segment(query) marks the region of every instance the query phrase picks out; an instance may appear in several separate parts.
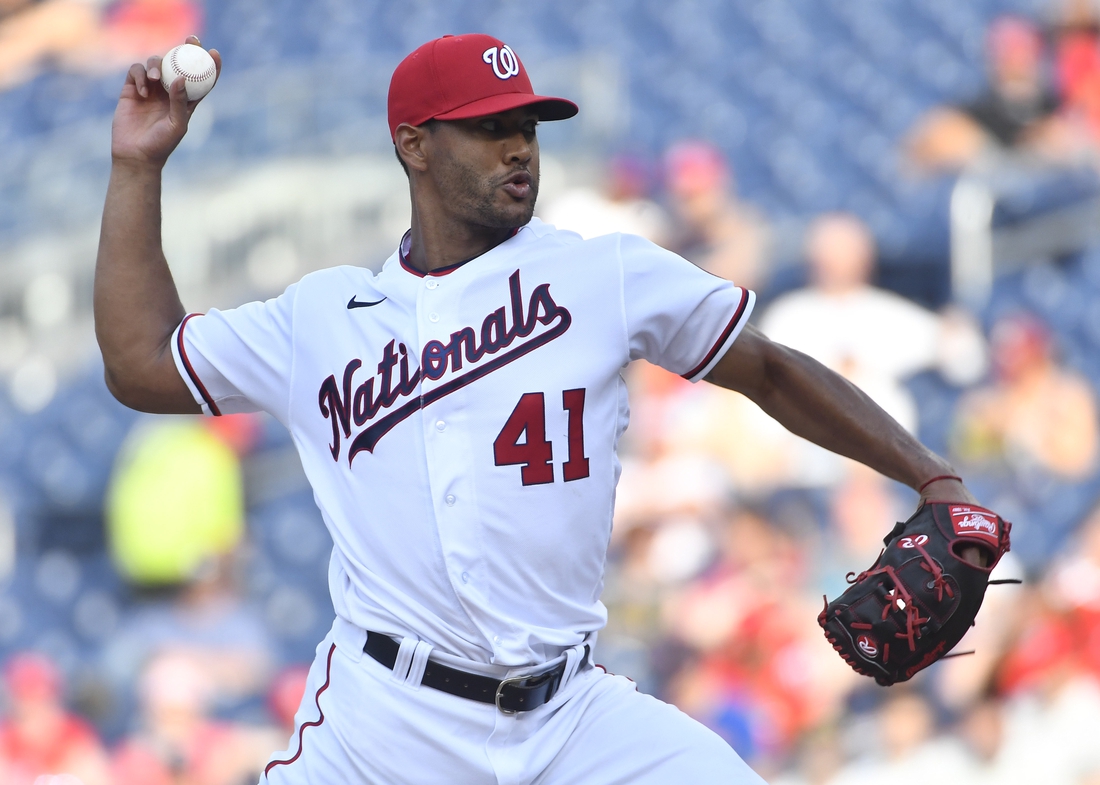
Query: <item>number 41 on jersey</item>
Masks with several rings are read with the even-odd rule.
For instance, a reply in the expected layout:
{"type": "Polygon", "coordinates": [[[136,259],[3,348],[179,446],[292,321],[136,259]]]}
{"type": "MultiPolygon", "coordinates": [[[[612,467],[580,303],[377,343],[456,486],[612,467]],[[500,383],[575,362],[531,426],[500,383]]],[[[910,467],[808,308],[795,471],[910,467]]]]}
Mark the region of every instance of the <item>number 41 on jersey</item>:
{"type": "MultiPolygon", "coordinates": [[[[524,486],[552,483],[556,480],[553,462],[553,445],[546,437],[546,405],[544,392],[523,394],[494,442],[494,455],[496,466],[521,465],[521,479],[524,486]]],[[[589,477],[589,460],[584,455],[583,414],[585,398],[585,388],[566,390],[562,394],[562,405],[568,416],[568,459],[562,466],[563,480],[567,482],[589,477]]]]}

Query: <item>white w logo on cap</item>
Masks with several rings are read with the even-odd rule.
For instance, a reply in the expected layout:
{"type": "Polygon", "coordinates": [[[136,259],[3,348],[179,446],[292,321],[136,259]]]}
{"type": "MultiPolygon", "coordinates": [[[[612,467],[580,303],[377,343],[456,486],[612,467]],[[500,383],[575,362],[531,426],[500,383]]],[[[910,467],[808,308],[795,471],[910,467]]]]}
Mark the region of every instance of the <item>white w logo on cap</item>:
{"type": "Polygon", "coordinates": [[[493,47],[483,52],[483,61],[492,66],[495,75],[503,81],[519,74],[519,60],[509,46],[505,45],[499,48],[499,62],[498,58],[498,47],[493,47]]]}

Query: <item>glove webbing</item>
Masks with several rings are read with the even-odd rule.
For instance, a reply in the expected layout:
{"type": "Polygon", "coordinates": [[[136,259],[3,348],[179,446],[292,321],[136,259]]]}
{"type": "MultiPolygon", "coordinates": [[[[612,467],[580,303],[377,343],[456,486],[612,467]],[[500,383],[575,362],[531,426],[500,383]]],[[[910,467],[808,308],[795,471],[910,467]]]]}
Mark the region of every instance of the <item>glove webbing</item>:
{"type": "MultiPolygon", "coordinates": [[[[921,617],[919,609],[891,566],[885,566],[865,571],[853,578],[854,573],[849,572],[846,578],[848,583],[860,582],[869,577],[880,574],[887,574],[894,587],[886,596],[888,603],[884,605],[881,618],[885,621],[891,611],[904,611],[906,618],[906,633],[896,633],[896,637],[907,641],[911,652],[916,650],[916,639],[920,637],[920,625],[925,624],[931,618],[921,617]]],[[[922,558],[921,566],[933,576],[933,587],[937,593],[937,601],[941,601],[945,590],[949,597],[954,597],[954,592],[951,586],[943,579],[943,572],[921,544],[914,542],[914,546],[922,558]]],[[[854,629],[873,629],[871,624],[853,622],[850,626],[854,629]]],[[[883,660],[888,662],[889,654],[889,643],[884,643],[883,660]]]]}

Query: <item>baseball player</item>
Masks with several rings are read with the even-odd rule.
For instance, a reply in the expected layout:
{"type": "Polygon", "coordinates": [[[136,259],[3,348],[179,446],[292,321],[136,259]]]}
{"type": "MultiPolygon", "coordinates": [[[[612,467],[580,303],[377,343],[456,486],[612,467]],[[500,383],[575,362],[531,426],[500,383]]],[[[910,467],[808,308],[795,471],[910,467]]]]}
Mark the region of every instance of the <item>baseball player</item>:
{"type": "Polygon", "coordinates": [[[318,650],[288,748],[272,757],[261,779],[274,785],[340,783],[575,784],[756,783],[760,780],[720,738],[685,715],[594,665],[597,634],[607,619],[600,597],[619,466],[615,450],[629,415],[621,369],[641,357],[696,382],[703,379],[744,393],[792,431],[939,499],[971,500],[946,462],[924,448],[852,385],[806,356],[773,343],[747,325],[755,295],[637,237],[620,234],[585,240],[532,218],[539,185],[538,122],[570,118],[579,110],[571,101],[537,94],[514,50],[486,34],[432,40],[405,58],[391,77],[388,126],[412,196],[411,227],[378,274],[350,265],[311,273],[274,300],[188,316],[178,298],[160,243],[160,170],[186,131],[190,112],[181,80],[162,90],[158,57],[129,70],[113,123],[113,161],[95,280],[95,316],[108,386],[120,401],[141,411],[219,414],[264,409],[289,428],[334,543],[329,580],[337,620],[318,650]]]}

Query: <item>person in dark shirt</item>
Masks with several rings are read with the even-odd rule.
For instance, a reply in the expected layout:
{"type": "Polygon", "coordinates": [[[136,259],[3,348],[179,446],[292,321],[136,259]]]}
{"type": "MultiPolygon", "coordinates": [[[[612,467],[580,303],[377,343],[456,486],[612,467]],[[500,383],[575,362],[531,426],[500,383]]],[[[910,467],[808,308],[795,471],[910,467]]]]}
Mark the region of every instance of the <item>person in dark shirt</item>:
{"type": "Polygon", "coordinates": [[[986,90],[971,101],[959,105],[935,107],[919,123],[907,141],[909,158],[924,169],[961,169],[986,157],[1006,151],[1022,152],[1053,160],[1064,160],[1080,147],[1073,129],[1058,115],[1059,99],[1044,77],[1044,44],[1041,32],[1033,22],[1019,17],[1003,16],[991,23],[987,39],[988,64],[990,81],[986,90]]]}
{"type": "Polygon", "coordinates": [[[1029,131],[1052,116],[1058,108],[1058,100],[1054,92],[1044,81],[1042,71],[1043,43],[1039,30],[1029,22],[1015,17],[1001,17],[992,24],[988,36],[990,60],[991,82],[986,92],[975,100],[961,107],[962,111],[1005,147],[1012,147],[1023,141],[1029,131]]]}

